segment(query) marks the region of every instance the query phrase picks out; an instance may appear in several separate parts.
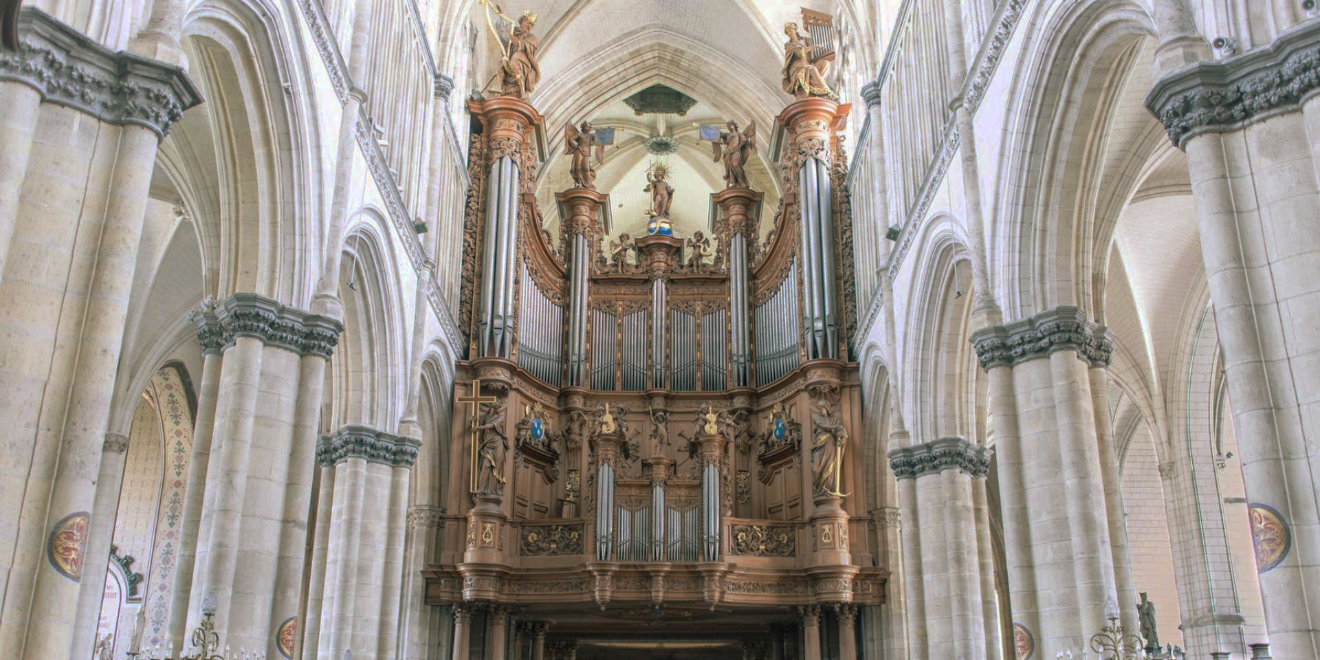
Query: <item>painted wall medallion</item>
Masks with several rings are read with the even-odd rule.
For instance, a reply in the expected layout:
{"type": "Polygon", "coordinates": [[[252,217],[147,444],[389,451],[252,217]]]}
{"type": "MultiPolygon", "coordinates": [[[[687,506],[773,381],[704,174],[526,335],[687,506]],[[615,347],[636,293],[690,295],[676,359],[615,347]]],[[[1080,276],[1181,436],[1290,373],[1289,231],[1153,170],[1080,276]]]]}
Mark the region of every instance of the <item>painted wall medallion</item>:
{"type": "Polygon", "coordinates": [[[776,440],[782,440],[787,432],[787,425],[785,421],[781,419],[777,419],[774,423],[774,436],[776,440]]]}
{"type": "Polygon", "coordinates": [[[297,630],[296,622],[294,617],[289,617],[283,621],[277,629],[276,634],[276,645],[279,652],[284,658],[288,659],[292,658],[295,646],[295,642],[297,630]]]}
{"type": "Polygon", "coordinates": [[[1035,646],[1034,637],[1029,629],[1023,624],[1018,622],[1013,622],[1013,629],[1015,652],[1017,660],[1030,660],[1034,654],[1035,646]]]}
{"type": "Polygon", "coordinates": [[[86,512],[77,512],[68,515],[55,524],[48,539],[47,550],[49,562],[58,573],[75,582],[80,582],[82,573],[89,531],[90,514],[86,512]]]}
{"type": "Polygon", "coordinates": [[[1273,569],[1285,559],[1291,547],[1291,530],[1277,510],[1265,504],[1250,503],[1249,510],[1252,538],[1258,572],[1263,574],[1273,569]]]}

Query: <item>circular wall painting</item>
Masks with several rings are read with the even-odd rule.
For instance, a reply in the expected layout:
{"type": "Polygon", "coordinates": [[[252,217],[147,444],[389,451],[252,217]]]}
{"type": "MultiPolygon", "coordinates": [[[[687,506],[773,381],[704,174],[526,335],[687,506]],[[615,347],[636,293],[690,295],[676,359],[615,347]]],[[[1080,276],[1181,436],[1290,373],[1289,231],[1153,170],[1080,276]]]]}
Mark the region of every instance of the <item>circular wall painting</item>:
{"type": "Polygon", "coordinates": [[[1282,515],[1275,509],[1265,504],[1251,503],[1249,509],[1253,545],[1259,574],[1273,569],[1286,558],[1291,546],[1291,532],[1282,515]]]}
{"type": "Polygon", "coordinates": [[[1035,646],[1034,637],[1029,629],[1024,624],[1017,622],[1013,622],[1013,629],[1015,651],[1017,660],[1030,660],[1034,654],[1035,646]]]}
{"type": "Polygon", "coordinates": [[[75,582],[79,582],[82,574],[84,558],[89,531],[90,514],[86,512],[77,512],[64,517],[53,526],[47,545],[48,560],[53,568],[63,576],[75,582]]]}
{"type": "Polygon", "coordinates": [[[292,657],[294,651],[297,627],[294,617],[289,617],[281,623],[276,632],[276,638],[277,648],[281,655],[287,659],[292,657]]]}

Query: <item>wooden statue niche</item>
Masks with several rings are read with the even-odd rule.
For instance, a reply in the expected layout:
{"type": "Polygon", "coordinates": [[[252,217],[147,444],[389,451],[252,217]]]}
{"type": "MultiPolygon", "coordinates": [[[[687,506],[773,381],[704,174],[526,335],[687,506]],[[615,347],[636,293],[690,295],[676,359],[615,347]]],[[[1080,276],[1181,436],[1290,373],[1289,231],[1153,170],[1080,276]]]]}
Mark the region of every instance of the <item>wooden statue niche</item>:
{"type": "Polygon", "coordinates": [[[813,492],[814,496],[847,497],[841,490],[845,448],[850,436],[848,430],[836,411],[840,396],[837,386],[820,386],[812,392],[811,400],[813,424],[811,453],[813,476],[813,492]]]}

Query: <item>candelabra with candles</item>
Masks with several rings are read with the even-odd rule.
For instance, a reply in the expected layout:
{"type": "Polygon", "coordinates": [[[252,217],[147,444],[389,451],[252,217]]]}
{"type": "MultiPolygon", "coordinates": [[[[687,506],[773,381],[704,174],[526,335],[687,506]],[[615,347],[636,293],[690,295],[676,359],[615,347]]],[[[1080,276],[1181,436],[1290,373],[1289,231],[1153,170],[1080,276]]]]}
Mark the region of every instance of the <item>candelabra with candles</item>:
{"type": "Polygon", "coordinates": [[[192,634],[190,644],[181,652],[172,652],[159,642],[145,650],[132,650],[127,652],[127,657],[131,660],[267,660],[263,651],[240,648],[236,655],[227,644],[221,654],[219,637],[212,619],[214,612],[213,608],[204,607],[202,613],[203,619],[192,634]]]}
{"type": "Polygon", "coordinates": [[[1098,654],[1099,660],[1142,660],[1148,656],[1142,647],[1142,640],[1136,635],[1126,632],[1118,621],[1118,616],[1109,616],[1109,625],[1104,627],[1090,639],[1090,649],[1098,654]]]}

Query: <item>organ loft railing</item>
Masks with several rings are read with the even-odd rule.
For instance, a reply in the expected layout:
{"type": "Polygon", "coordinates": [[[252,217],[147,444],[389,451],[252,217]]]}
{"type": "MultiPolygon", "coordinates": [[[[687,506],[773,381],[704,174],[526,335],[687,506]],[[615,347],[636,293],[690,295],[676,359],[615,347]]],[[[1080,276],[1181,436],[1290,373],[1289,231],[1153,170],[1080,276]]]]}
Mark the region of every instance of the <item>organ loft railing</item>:
{"type": "Polygon", "coordinates": [[[561,220],[557,237],[545,230],[535,194],[545,118],[525,100],[538,75],[530,39],[536,16],[502,17],[511,27],[495,94],[469,101],[474,128],[464,229],[460,320],[467,338],[466,358],[458,363],[445,501],[455,503],[444,526],[444,557],[427,571],[429,603],[471,601],[578,602],[588,595],[604,608],[613,600],[798,605],[825,602],[879,602],[885,572],[875,566],[867,486],[860,445],[860,384],[854,353],[856,307],[846,146],[839,134],[850,107],[835,100],[823,73],[836,37],[829,16],[804,11],[803,27],[785,26],[786,86],[798,100],[783,109],[772,128],[728,122],[726,130],[702,131],[725,170],[725,187],[715,191],[675,190],[659,167],[647,174],[652,203],[644,219],[647,232],[638,238],[614,230],[609,192],[594,187],[599,140],[589,121],[559,128],[574,185],[555,194],[561,220]],[[666,211],[673,194],[710,195],[710,223],[704,231],[675,232],[666,211]],[[768,141],[780,199],[773,212],[761,213],[762,193],[749,188],[744,167],[768,141]]]}

